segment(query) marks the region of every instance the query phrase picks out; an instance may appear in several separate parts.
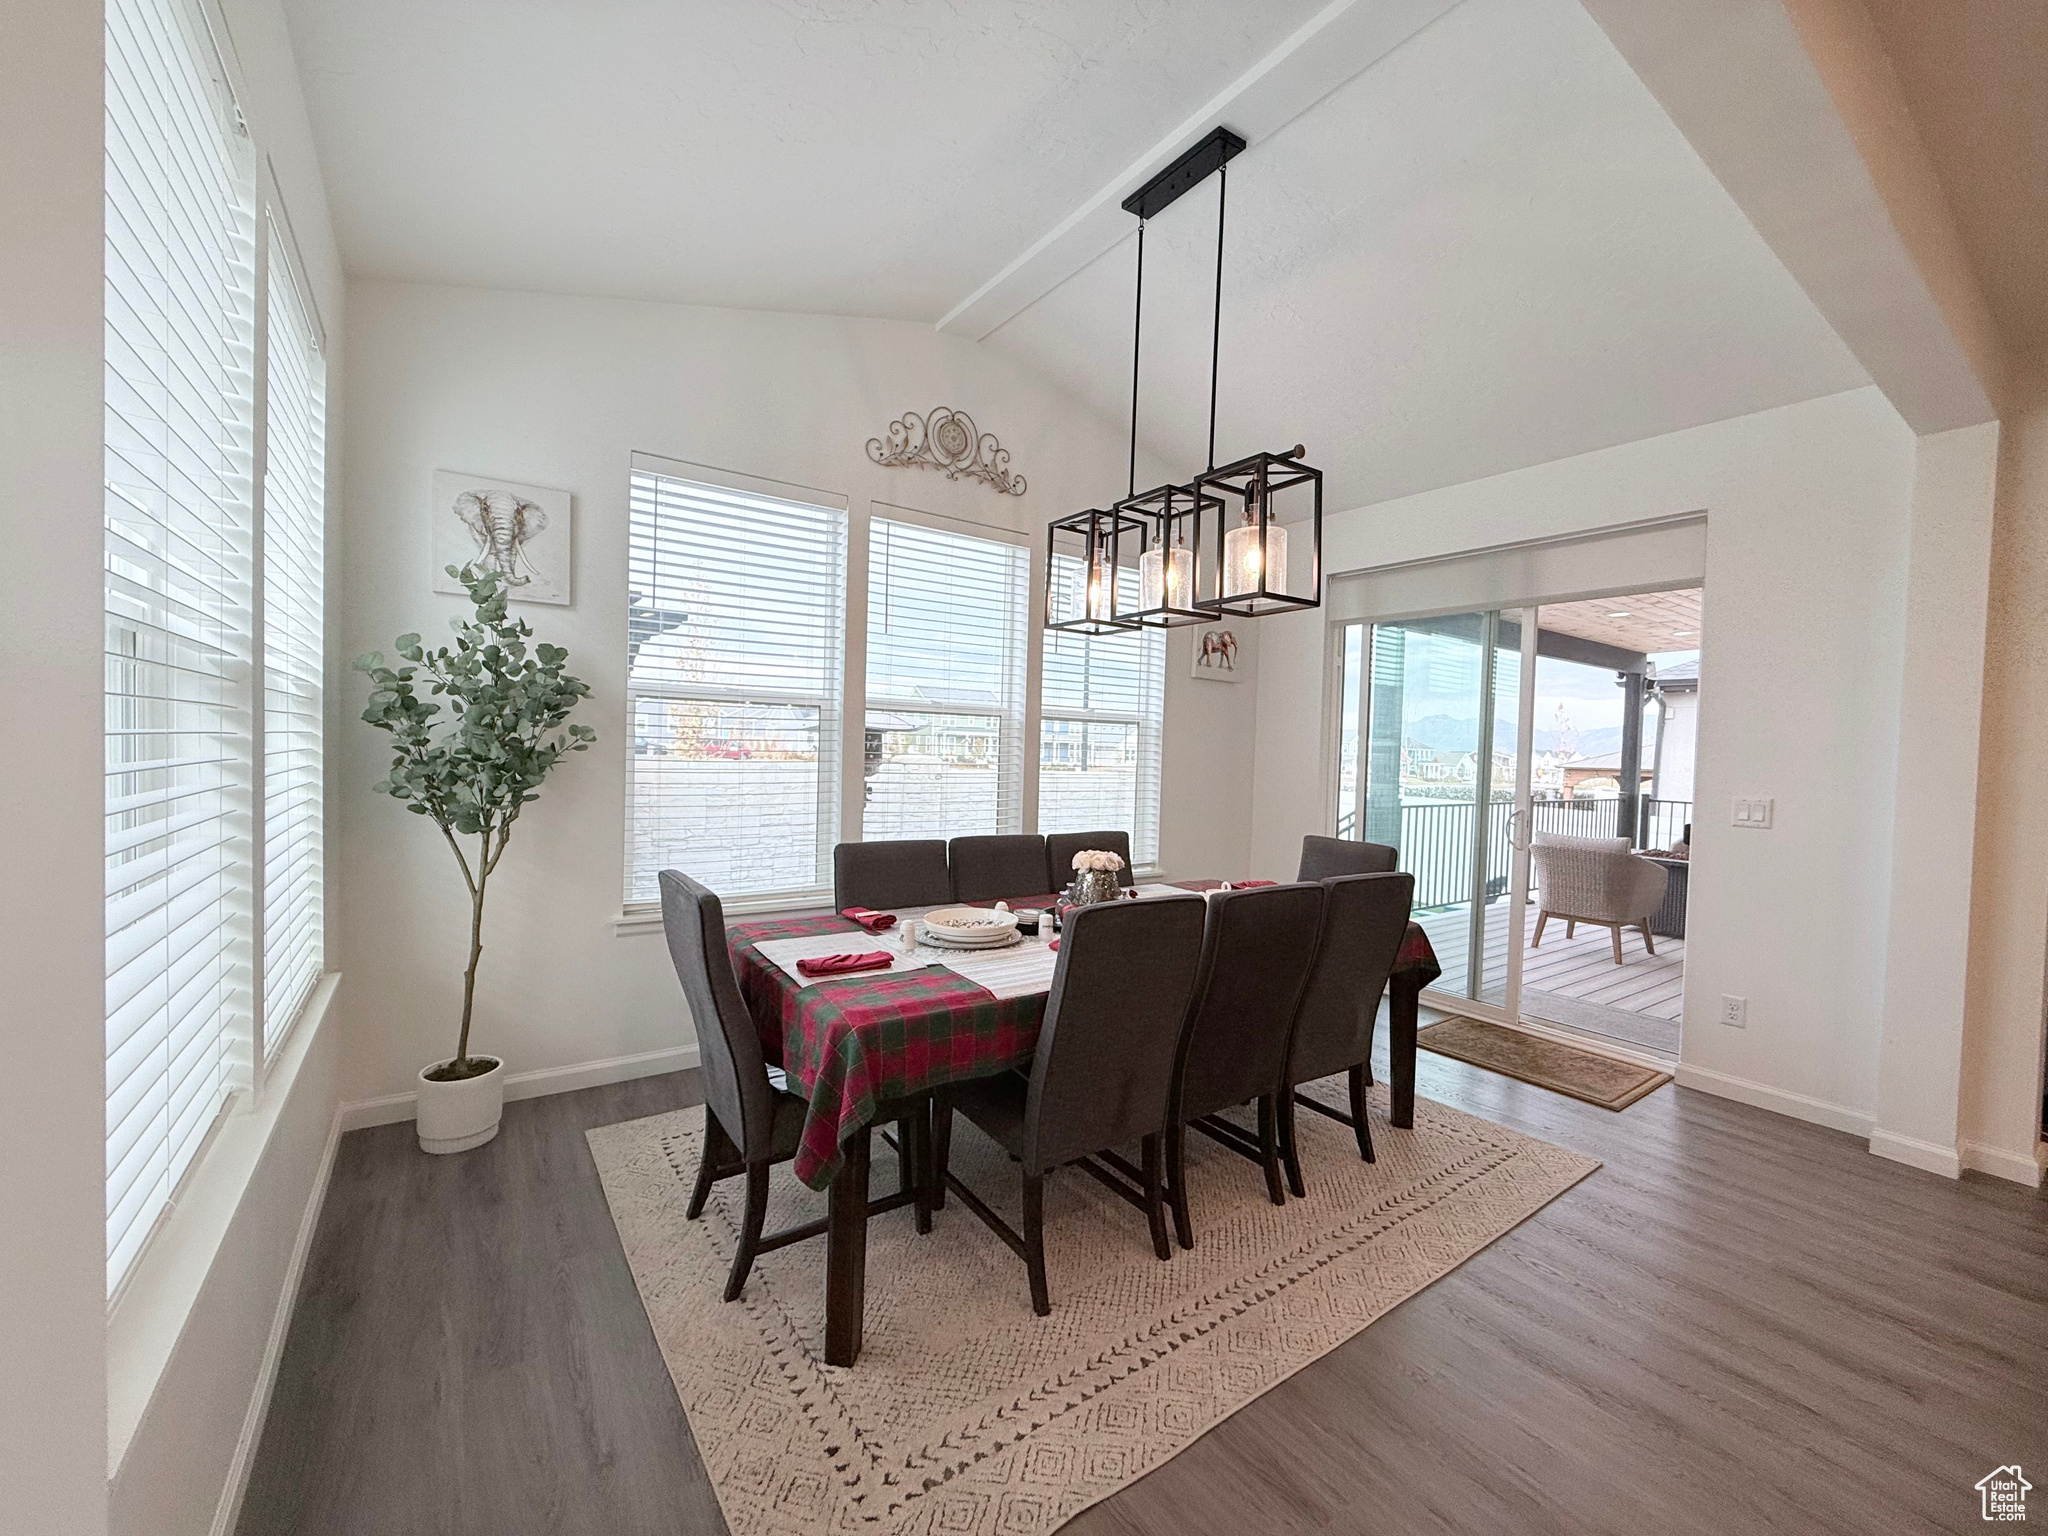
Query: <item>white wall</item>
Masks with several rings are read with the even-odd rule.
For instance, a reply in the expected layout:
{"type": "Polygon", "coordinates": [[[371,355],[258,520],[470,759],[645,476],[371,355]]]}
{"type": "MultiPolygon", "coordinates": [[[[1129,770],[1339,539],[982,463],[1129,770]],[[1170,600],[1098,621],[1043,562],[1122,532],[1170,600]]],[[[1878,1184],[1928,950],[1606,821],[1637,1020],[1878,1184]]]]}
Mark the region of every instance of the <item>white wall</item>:
{"type": "Polygon", "coordinates": [[[99,6],[39,0],[9,6],[0,54],[0,430],[0,539],[19,557],[0,563],[0,627],[12,674],[1,705],[0,804],[5,804],[8,878],[0,883],[0,1033],[8,1047],[0,1084],[0,1518],[8,1530],[78,1536],[106,1531],[103,934],[102,319],[103,20],[99,6]]]}
{"type": "Polygon", "coordinates": [[[2021,1179],[2036,1175],[2041,1117],[2044,1020],[2044,950],[2048,950],[2048,792],[2044,794],[2041,767],[2048,759],[2048,510],[2048,378],[2035,377],[2031,396],[2007,411],[2003,424],[1991,574],[1976,830],[1977,856],[1969,971],[1968,1022],[1963,1065],[1962,1150],[1965,1165],[2021,1179]]]}
{"type": "MultiPolygon", "coordinates": [[[[599,732],[596,749],[567,759],[530,810],[494,882],[478,991],[476,1043],[526,1073],[636,1057],[618,1072],[679,1066],[695,1041],[659,933],[613,936],[621,901],[625,775],[623,702],[628,458],[636,450],[844,494],[859,508],[870,498],[1033,533],[1050,518],[1121,494],[1126,472],[1123,437],[1014,364],[968,342],[902,323],[370,282],[351,284],[344,646],[351,653],[386,649],[401,631],[439,632],[459,601],[430,592],[428,479],[440,467],[569,490],[575,496],[574,606],[520,608],[544,639],[565,645],[594,694],[578,716],[599,732]],[[1021,499],[927,471],[875,467],[863,446],[905,410],[958,406],[1000,437],[1030,487],[1021,499]]],[[[364,686],[356,679],[331,762],[341,798],[343,967],[350,973],[349,1095],[357,1101],[410,1093],[417,1069],[452,1049],[468,915],[448,849],[419,819],[368,789],[387,766],[386,737],[354,722],[364,686]]],[[[1230,875],[1244,868],[1254,686],[1196,683],[1188,677],[1188,634],[1179,631],[1170,646],[1163,821],[1168,868],[1230,875]]]]}
{"type": "Polygon", "coordinates": [[[1959,1172],[1959,1106],[1970,940],[1987,596],[1990,573],[1999,424],[1995,421],[1917,439],[1905,601],[1906,640],[1894,814],[1890,835],[1893,877],[1878,1090],[1871,1150],[1954,1178],[1959,1172]]]}
{"type": "MultiPolygon", "coordinates": [[[[1876,1102],[1904,636],[1904,593],[1916,440],[1876,389],[1859,390],[1345,513],[1328,521],[1328,568],[1339,571],[1705,509],[1708,521],[1696,811],[1681,1079],[1867,1134],[1876,1102]],[[1767,832],[1733,830],[1726,808],[1736,794],[1774,797],[1777,825],[1767,832]],[[1731,1030],[1714,1020],[1721,993],[1748,998],[1748,1028],[1731,1030]]],[[[1302,833],[1320,829],[1324,624],[1313,614],[1262,620],[1252,866],[1263,877],[1290,873],[1302,833]]]]}

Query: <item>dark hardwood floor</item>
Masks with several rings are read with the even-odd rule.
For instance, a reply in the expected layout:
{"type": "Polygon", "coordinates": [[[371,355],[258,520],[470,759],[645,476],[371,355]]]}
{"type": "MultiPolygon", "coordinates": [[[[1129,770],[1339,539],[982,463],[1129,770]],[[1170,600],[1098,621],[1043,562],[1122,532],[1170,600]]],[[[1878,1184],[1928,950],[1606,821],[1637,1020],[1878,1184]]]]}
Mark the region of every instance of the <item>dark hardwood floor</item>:
{"type": "MultiPolygon", "coordinates": [[[[2048,1208],[2032,1191],[1971,1175],[1958,1185],[1871,1157],[1858,1140],[1671,1086],[1616,1115],[1423,1052],[1421,1093],[1603,1159],[1606,1167],[1444,1279],[1231,1418],[1177,1458],[1066,1528],[1078,1536],[1185,1536],[1192,1532],[1957,1532],[1982,1528],[1974,1482],[2015,1461],[2048,1488],[2048,1208]]],[[[582,1131],[696,1101],[694,1073],[508,1105],[503,1133],[485,1150],[441,1159],[418,1154],[409,1124],[356,1132],[344,1139],[239,1526],[241,1536],[719,1533],[724,1527],[608,1217],[582,1131]]]]}

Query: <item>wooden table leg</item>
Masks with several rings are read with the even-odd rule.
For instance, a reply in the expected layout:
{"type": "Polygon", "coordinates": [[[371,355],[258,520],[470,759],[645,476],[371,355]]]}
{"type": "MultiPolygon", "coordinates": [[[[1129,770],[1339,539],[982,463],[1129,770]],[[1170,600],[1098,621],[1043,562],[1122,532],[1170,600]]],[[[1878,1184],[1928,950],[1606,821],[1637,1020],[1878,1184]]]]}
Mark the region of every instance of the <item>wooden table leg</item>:
{"type": "Polygon", "coordinates": [[[1389,1124],[1397,1128],[1413,1127],[1419,997],[1422,985],[1418,977],[1396,972],[1390,979],[1389,1002],[1391,1076],[1389,1124]]]}
{"type": "Polygon", "coordinates": [[[871,1130],[864,1126],[843,1144],[844,1162],[829,1188],[826,1271],[825,1357],[828,1364],[851,1367],[858,1359],[862,1337],[871,1130]]]}

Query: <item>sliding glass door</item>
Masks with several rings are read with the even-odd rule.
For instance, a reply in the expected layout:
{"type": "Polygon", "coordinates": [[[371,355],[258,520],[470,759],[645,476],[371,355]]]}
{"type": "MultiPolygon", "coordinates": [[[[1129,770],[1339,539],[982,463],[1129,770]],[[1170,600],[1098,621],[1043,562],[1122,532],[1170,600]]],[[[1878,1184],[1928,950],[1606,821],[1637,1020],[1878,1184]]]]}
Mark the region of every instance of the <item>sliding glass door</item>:
{"type": "Polygon", "coordinates": [[[1530,789],[1529,740],[1534,630],[1520,610],[1492,610],[1342,626],[1337,635],[1338,711],[1337,834],[1397,847],[1400,868],[1415,875],[1415,917],[1428,932],[1444,973],[1433,990],[1447,1002],[1467,1012],[1518,1015],[1527,875],[1526,840],[1530,789]]]}

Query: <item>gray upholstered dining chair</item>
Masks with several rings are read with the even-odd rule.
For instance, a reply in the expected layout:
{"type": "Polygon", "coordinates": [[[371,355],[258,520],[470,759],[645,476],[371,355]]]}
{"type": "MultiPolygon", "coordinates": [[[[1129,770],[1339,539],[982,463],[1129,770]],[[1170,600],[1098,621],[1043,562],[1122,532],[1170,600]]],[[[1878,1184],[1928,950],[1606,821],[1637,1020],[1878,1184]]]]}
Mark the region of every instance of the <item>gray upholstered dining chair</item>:
{"type": "Polygon", "coordinates": [[[1530,948],[1540,945],[1546,923],[1552,916],[1565,920],[1569,939],[1580,922],[1609,929],[1615,965],[1624,964],[1621,930],[1624,926],[1639,928],[1648,954],[1656,954],[1648,922],[1664,901],[1670,875],[1663,865],[1631,853],[1628,838],[1590,838],[1538,833],[1532,841],[1531,855],[1539,912],[1530,948]]]}
{"type": "Polygon", "coordinates": [[[1392,846],[1368,842],[1312,835],[1303,838],[1297,879],[1322,881],[1333,877],[1394,872],[1397,866],[1399,852],[1392,846]]]}
{"type": "Polygon", "coordinates": [[[1264,1166],[1269,1199],[1284,1204],[1278,1141],[1279,1104],[1292,1029],[1319,940],[1324,888],[1309,882],[1210,894],[1195,997],[1179,1044],[1167,1133],[1169,1196],[1178,1239],[1185,1249],[1194,1245],[1186,1183],[1184,1132],[1190,1125],[1264,1166]],[[1256,1099],[1257,1136],[1219,1117],[1221,1111],[1256,1099]]]}
{"type": "Polygon", "coordinates": [[[1024,1259],[1035,1313],[1050,1313],[1043,1244],[1043,1184],[1047,1173],[1073,1163],[1146,1212],[1156,1256],[1171,1258],[1164,1206],[1162,1142],[1178,1040],[1187,1012],[1203,941],[1205,910],[1203,899],[1193,895],[1140,902],[1103,903],[1077,910],[1066,925],[1029,1077],[1014,1072],[958,1084],[937,1110],[941,1118],[955,1108],[1019,1161],[1023,1182],[1023,1232],[1015,1232],[957,1177],[942,1175],[963,1203],[1024,1259]],[[1132,1166],[1112,1149],[1140,1144],[1142,1168],[1132,1166]]]}
{"type": "MultiPolygon", "coordinates": [[[[755,1258],[764,1253],[826,1232],[824,1218],[763,1236],[771,1168],[796,1156],[808,1107],[807,1101],[773,1081],[732,968],[720,898],[679,871],[665,870],[659,875],[665,935],[698,1036],[706,1113],[704,1142],[686,1219],[699,1219],[715,1181],[744,1174],[747,1182],[741,1230],[723,1297],[727,1303],[740,1297],[755,1258]]],[[[930,1231],[929,1120],[927,1107],[922,1103],[884,1106],[877,1118],[896,1118],[903,1188],[895,1198],[870,1204],[870,1215],[915,1201],[919,1232],[930,1231]]]]}
{"type": "Polygon", "coordinates": [[[1378,1010],[1410,920],[1414,875],[1388,872],[1334,877],[1321,881],[1325,893],[1321,934],[1293,1027],[1280,1105],[1280,1141],[1289,1187],[1297,1197],[1305,1194],[1294,1123],[1297,1104],[1352,1126],[1361,1159],[1374,1162],[1365,1093],[1378,1010]],[[1348,1115],[1299,1092],[1301,1085],[1346,1072],[1350,1091],[1348,1115]]]}
{"type": "Polygon", "coordinates": [[[1065,891],[1074,879],[1073,857],[1083,850],[1111,851],[1123,859],[1125,865],[1118,873],[1118,884],[1129,889],[1135,882],[1128,831],[1106,829],[1088,832],[1048,834],[1045,839],[1046,889],[1055,892],[1065,891]]]}
{"type": "Polygon", "coordinates": [[[841,842],[834,847],[834,910],[842,911],[852,905],[878,910],[943,904],[955,900],[947,858],[947,845],[942,839],[841,842]]]}
{"type": "Polygon", "coordinates": [[[975,835],[951,839],[947,855],[953,883],[953,899],[966,902],[1039,895],[1044,893],[1045,839],[1036,835],[975,835]]]}

